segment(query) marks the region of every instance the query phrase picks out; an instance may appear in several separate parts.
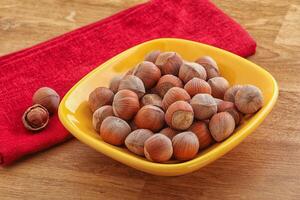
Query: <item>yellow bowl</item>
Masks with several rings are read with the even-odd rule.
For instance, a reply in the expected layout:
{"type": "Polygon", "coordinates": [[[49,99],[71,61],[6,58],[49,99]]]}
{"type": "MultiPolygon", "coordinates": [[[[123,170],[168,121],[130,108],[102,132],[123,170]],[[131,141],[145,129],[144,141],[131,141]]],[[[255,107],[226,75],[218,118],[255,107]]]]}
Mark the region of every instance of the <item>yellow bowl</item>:
{"type": "Polygon", "coordinates": [[[191,41],[180,39],[163,38],[146,42],[131,48],[114,57],[95,69],[83,78],[65,95],[60,104],[58,113],[61,122],[74,136],[84,143],[109,157],[134,168],[152,174],[166,176],[174,176],[181,175],[195,171],[219,158],[232,149],[245,139],[250,133],[254,131],[257,127],[266,117],[273,107],[277,99],[278,93],[278,87],[276,82],[272,75],[257,65],[245,59],[224,50],[207,45],[191,41]],[[226,140],[212,146],[199,154],[195,159],[180,163],[181,162],[172,161],[166,164],[154,163],[133,154],[124,148],[113,146],[101,140],[101,136],[92,128],[92,114],[88,108],[87,101],[89,93],[98,86],[108,86],[110,79],[116,75],[121,75],[143,60],[146,54],[153,50],[170,51],[178,52],[185,60],[192,61],[203,55],[208,55],[214,58],[219,65],[221,74],[232,84],[254,84],[262,90],[264,97],[264,104],[263,108],[241,126],[236,129],[234,134],[226,140]]]}

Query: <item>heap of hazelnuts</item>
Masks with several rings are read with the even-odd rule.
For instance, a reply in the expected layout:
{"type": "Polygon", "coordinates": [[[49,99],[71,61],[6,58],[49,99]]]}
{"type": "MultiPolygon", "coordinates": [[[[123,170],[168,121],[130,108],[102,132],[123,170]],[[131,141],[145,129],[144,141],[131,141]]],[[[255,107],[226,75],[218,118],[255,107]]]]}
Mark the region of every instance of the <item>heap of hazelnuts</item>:
{"type": "Polygon", "coordinates": [[[121,146],[125,145],[130,152],[142,156],[153,162],[166,162],[173,157],[180,161],[191,160],[202,150],[216,142],[220,142],[228,138],[242,121],[244,116],[257,112],[263,105],[263,97],[260,89],[252,85],[237,85],[231,86],[225,78],[220,76],[218,65],[210,56],[202,56],[194,62],[185,61],[177,52],[167,52],[153,51],[148,54],[142,62],[122,76],[117,76],[112,79],[108,88],[100,86],[90,93],[88,102],[93,115],[93,126],[104,141],[112,145],[121,146]]]}

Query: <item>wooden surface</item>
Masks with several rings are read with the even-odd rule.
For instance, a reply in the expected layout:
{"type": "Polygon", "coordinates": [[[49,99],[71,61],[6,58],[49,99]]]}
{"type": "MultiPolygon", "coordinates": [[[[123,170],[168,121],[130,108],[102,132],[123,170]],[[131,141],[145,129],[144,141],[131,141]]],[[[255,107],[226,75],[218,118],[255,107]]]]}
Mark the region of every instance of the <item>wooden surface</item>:
{"type": "MultiPolygon", "coordinates": [[[[265,68],[274,75],[280,85],[280,94],[277,104],[272,112],[262,125],[240,145],[222,158],[202,169],[191,174],[180,177],[159,177],[150,175],[134,170],[100,154],[74,139],[69,142],[46,151],[26,158],[7,168],[0,169],[0,199],[162,199],[270,199],[300,199],[300,59],[300,0],[245,0],[237,2],[233,0],[213,0],[218,6],[244,26],[256,40],[258,44],[257,53],[249,59],[265,68]]],[[[143,1],[135,0],[87,0],[44,0],[40,1],[32,0],[0,0],[0,55],[15,51],[33,45],[81,26],[98,20],[143,1]]]]}

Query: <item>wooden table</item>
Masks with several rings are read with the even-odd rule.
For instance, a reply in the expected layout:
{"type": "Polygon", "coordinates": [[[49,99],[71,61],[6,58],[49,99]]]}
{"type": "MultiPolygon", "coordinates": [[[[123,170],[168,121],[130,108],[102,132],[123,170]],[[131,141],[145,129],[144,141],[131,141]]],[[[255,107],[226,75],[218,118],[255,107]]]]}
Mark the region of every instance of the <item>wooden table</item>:
{"type": "MultiPolygon", "coordinates": [[[[194,173],[179,177],[159,177],[146,174],[135,170],[106,157],[74,139],[62,145],[26,158],[9,167],[0,170],[0,199],[161,199],[244,199],[300,199],[300,47],[300,0],[245,0],[237,2],[233,0],[213,0],[217,5],[246,28],[258,43],[257,53],[249,59],[262,66],[272,73],[279,83],[280,93],[278,101],[274,109],[261,126],[240,145],[222,158],[194,173]]],[[[63,0],[43,1],[27,0],[22,1],[14,0],[0,0],[0,55],[15,51],[32,45],[98,20],[143,1],[137,0],[112,0],[108,1],[102,0],[63,0]]]]}

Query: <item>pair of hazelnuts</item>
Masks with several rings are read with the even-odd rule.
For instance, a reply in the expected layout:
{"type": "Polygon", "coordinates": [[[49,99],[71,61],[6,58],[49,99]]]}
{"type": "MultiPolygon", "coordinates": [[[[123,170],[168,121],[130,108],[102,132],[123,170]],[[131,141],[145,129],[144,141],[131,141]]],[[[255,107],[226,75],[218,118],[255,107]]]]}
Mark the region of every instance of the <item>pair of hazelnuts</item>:
{"type": "Polygon", "coordinates": [[[24,113],[22,119],[25,128],[31,131],[39,131],[45,128],[48,124],[50,116],[56,112],[58,108],[60,100],[60,97],[56,91],[51,88],[47,87],[40,87],[34,94],[32,98],[33,106],[29,107],[24,113]]]}
{"type": "Polygon", "coordinates": [[[220,142],[228,138],[242,121],[245,114],[250,115],[258,111],[263,105],[263,97],[260,89],[252,85],[238,85],[230,86],[227,80],[220,76],[218,65],[210,56],[202,56],[194,62],[185,62],[177,52],[167,52],[153,51],[148,54],[142,62],[122,76],[117,76],[112,79],[108,88],[98,87],[90,93],[88,103],[93,115],[92,123],[95,130],[100,133],[101,138],[107,143],[118,146],[126,146],[129,151],[141,156],[145,156],[148,160],[156,162],[166,162],[173,157],[180,161],[190,160],[197,156],[198,152],[208,147],[216,142],[220,142]]]}

